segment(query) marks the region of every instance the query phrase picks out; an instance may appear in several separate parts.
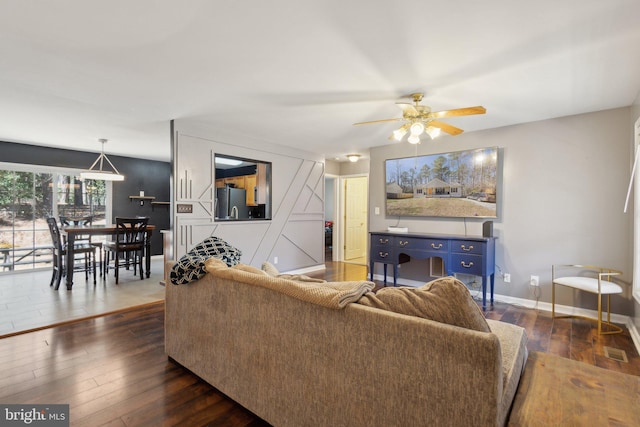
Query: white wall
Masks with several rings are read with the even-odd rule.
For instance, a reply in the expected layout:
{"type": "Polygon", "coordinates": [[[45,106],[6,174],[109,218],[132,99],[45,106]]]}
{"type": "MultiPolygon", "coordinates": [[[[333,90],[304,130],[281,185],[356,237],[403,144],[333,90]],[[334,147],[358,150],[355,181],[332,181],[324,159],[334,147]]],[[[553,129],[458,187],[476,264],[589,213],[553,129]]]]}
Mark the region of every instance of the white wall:
{"type": "Polygon", "coordinates": [[[340,162],[340,175],[343,176],[353,175],[366,174],[369,172],[369,160],[361,159],[357,162],[340,162]]]}
{"type": "MultiPolygon", "coordinates": [[[[632,277],[631,222],[623,209],[630,169],[629,154],[630,108],[611,110],[464,134],[421,143],[418,147],[419,155],[495,146],[500,147],[501,163],[501,191],[498,198],[500,216],[494,223],[494,233],[497,237],[496,262],[502,272],[511,273],[511,283],[504,283],[500,275],[496,275],[496,294],[534,300],[532,289],[528,284],[530,275],[540,276],[540,301],[551,301],[551,265],[555,263],[587,263],[604,265],[624,271],[623,279],[630,283],[632,277]]],[[[380,206],[381,215],[370,215],[370,231],[377,231],[398,223],[398,217],[385,218],[384,202],[385,194],[384,159],[415,155],[415,146],[405,143],[399,143],[370,149],[370,213],[380,206]]],[[[416,232],[481,235],[482,220],[402,218],[398,224],[416,232]]],[[[568,290],[558,294],[558,303],[595,310],[596,300],[592,295],[568,290]]],[[[426,281],[427,261],[414,260],[401,266],[400,276],[411,280],[426,281]]],[[[629,315],[633,309],[630,288],[623,297],[612,297],[613,312],[629,315]]],[[[376,274],[381,274],[382,266],[377,266],[376,274]]]]}
{"type": "Polygon", "coordinates": [[[335,207],[335,202],[334,204],[335,196],[335,192],[336,178],[325,178],[325,221],[335,221],[334,215],[335,207]]]}
{"type": "Polygon", "coordinates": [[[193,121],[175,120],[173,124],[172,147],[172,163],[175,185],[173,197],[174,203],[182,197],[179,190],[181,181],[194,180],[187,185],[195,189],[191,198],[178,202],[194,205],[193,213],[176,213],[176,202],[173,209],[174,252],[176,259],[204,238],[213,235],[221,238],[242,251],[242,262],[259,267],[267,260],[275,264],[275,257],[278,257],[277,269],[284,271],[322,266],[324,262],[324,160],[322,156],[264,141],[260,141],[220,132],[193,121]],[[215,186],[213,157],[216,153],[263,161],[272,162],[271,197],[272,220],[214,221],[213,196],[215,186]],[[186,169],[186,161],[181,161],[181,151],[183,156],[189,155],[191,163],[186,169]]]}

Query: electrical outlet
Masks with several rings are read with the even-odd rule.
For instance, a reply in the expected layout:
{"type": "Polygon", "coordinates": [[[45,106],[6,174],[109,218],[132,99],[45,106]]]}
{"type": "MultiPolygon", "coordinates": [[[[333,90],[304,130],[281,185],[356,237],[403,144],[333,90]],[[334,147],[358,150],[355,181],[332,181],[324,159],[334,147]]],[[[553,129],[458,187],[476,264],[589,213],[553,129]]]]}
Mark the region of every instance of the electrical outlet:
{"type": "Polygon", "coordinates": [[[533,276],[533,274],[530,278],[530,285],[535,287],[539,286],[539,276],[533,276]]]}
{"type": "Polygon", "coordinates": [[[274,265],[278,264],[278,258],[276,255],[273,260],[274,264],[274,265]]]}
{"type": "Polygon", "coordinates": [[[505,273],[503,277],[503,281],[506,283],[510,283],[511,281],[511,275],[509,273],[505,273]]]}

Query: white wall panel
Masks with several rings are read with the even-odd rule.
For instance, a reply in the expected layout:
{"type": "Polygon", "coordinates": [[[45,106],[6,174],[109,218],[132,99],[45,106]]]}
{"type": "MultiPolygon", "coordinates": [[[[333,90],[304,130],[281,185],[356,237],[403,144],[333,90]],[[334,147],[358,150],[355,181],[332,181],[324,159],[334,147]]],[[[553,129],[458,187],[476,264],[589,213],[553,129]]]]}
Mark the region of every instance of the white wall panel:
{"type": "Polygon", "coordinates": [[[285,271],[322,265],[324,261],[324,160],[321,155],[306,152],[262,141],[251,141],[232,135],[224,135],[194,122],[176,120],[173,124],[173,160],[174,174],[178,180],[175,186],[174,200],[191,203],[195,209],[193,214],[178,214],[174,203],[174,229],[182,239],[175,244],[174,252],[178,258],[198,242],[195,237],[202,238],[212,235],[222,238],[243,252],[242,262],[259,267],[266,260],[274,262],[274,257],[278,258],[277,269],[285,271]],[[213,158],[216,153],[264,161],[272,163],[271,197],[272,219],[234,222],[216,222],[213,218],[213,158]]]}

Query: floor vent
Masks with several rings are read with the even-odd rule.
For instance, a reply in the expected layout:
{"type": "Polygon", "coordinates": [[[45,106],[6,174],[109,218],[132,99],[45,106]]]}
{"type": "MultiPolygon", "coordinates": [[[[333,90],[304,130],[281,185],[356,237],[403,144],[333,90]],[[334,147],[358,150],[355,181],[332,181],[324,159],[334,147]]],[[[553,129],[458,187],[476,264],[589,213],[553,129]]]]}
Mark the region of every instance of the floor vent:
{"type": "Polygon", "coordinates": [[[604,351],[605,357],[618,361],[628,363],[628,359],[627,358],[626,353],[624,350],[612,348],[610,347],[604,347],[604,351]]]}

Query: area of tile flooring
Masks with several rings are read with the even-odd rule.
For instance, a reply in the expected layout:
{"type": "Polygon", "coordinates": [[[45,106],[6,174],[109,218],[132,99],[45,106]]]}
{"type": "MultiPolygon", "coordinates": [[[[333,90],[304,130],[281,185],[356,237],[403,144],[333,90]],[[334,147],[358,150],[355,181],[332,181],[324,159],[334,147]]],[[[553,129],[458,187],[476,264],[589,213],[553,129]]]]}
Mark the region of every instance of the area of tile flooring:
{"type": "Polygon", "coordinates": [[[51,269],[25,273],[21,272],[0,274],[0,337],[28,330],[40,328],[77,319],[103,314],[153,302],[163,300],[165,295],[164,286],[160,282],[163,278],[163,256],[154,256],[152,260],[150,277],[143,280],[133,274],[133,270],[120,270],[119,285],[117,285],[112,271],[105,280],[99,278],[94,286],[92,277],[86,282],[84,273],[76,272],[74,276],[74,285],[72,290],[68,291],[63,282],[57,291],[50,287],[51,269]]]}

